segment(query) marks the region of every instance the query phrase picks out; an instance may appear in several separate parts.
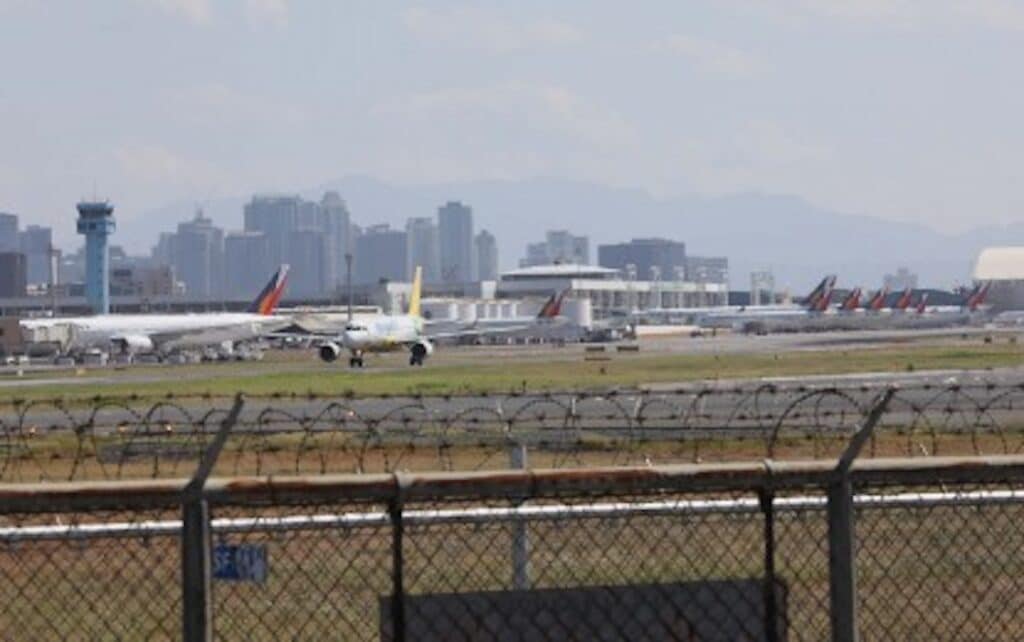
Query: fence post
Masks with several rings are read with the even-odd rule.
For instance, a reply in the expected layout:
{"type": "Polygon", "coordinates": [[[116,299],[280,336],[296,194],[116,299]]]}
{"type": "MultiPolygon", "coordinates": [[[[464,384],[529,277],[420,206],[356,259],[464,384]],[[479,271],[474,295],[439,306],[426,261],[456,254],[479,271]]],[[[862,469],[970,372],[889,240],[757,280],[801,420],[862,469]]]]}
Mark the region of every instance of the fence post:
{"type": "MultiPolygon", "coordinates": [[[[527,523],[521,519],[514,519],[512,525],[512,550],[513,572],[513,588],[517,590],[528,590],[530,586],[530,550],[527,523]]],[[[519,443],[511,443],[509,451],[510,468],[518,470],[525,470],[528,466],[528,457],[526,445],[519,443]]],[[[514,505],[519,506],[523,502],[517,501],[514,505]]]]}
{"type": "Polygon", "coordinates": [[[853,496],[849,473],[853,463],[884,413],[896,389],[890,387],[877,399],[840,458],[828,487],[828,503],[827,507],[829,550],[830,586],[830,605],[833,642],[857,642],[859,638],[857,618],[857,603],[855,557],[855,534],[853,496]]]}
{"type": "Polygon", "coordinates": [[[183,639],[187,642],[210,642],[213,638],[211,597],[211,540],[209,506],[203,495],[203,489],[232,428],[236,424],[244,404],[244,398],[239,393],[229,414],[221,424],[215,437],[205,452],[195,473],[183,491],[182,508],[181,562],[182,566],[183,613],[183,639]]]}
{"type": "Polygon", "coordinates": [[[763,588],[765,633],[767,642],[779,642],[779,615],[776,590],[774,514],[774,492],[771,486],[771,479],[772,469],[771,460],[765,460],[765,466],[768,477],[768,484],[759,490],[759,499],[760,507],[764,516],[764,559],[765,575],[763,588]]]}
{"type": "Polygon", "coordinates": [[[392,529],[392,594],[391,598],[392,638],[393,642],[405,642],[407,638],[405,606],[404,565],[404,529],[403,506],[405,490],[409,483],[401,473],[394,473],[395,487],[394,495],[388,505],[388,511],[392,529]]]}

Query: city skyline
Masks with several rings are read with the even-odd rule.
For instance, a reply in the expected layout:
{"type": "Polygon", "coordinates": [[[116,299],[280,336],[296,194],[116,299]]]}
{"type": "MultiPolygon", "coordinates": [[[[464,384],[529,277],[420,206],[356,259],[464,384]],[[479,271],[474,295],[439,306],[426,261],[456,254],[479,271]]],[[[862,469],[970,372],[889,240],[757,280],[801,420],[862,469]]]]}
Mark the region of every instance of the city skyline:
{"type": "MultiPolygon", "coordinates": [[[[530,230],[558,227],[590,231],[594,245],[641,236],[664,236],[690,240],[700,252],[730,257],[732,286],[743,290],[750,272],[772,269],[780,289],[798,291],[808,288],[820,274],[838,272],[846,279],[872,287],[898,266],[905,264],[921,276],[922,282],[948,288],[966,282],[976,252],[983,246],[1018,242],[1024,238],[1024,226],[978,228],[969,234],[953,236],[938,234],[922,226],[890,223],[868,217],[851,217],[818,209],[801,200],[752,194],[720,199],[657,200],[638,190],[612,190],[585,183],[549,180],[461,183],[411,188],[355,177],[310,190],[297,190],[308,200],[319,201],[325,191],[343,191],[355,223],[384,222],[403,228],[407,219],[435,214],[436,207],[458,193],[474,205],[480,202],[478,226],[496,233],[503,270],[514,268],[538,235],[530,230]],[[818,242],[841,236],[849,241],[840,245],[818,242]],[[783,234],[786,229],[805,229],[803,234],[783,234]],[[870,245],[874,251],[867,255],[856,248],[870,245]],[[602,224],[593,228],[590,218],[599,216],[602,224]]],[[[118,204],[118,230],[112,241],[132,254],[144,253],[155,240],[155,226],[134,227],[124,223],[118,204]]],[[[214,200],[202,208],[228,233],[240,229],[239,214],[250,197],[214,200]]],[[[146,220],[159,222],[164,231],[173,231],[175,222],[193,217],[196,205],[184,202],[146,213],[146,220]]],[[[53,237],[66,256],[74,253],[75,245],[61,245],[57,228],[53,237]]],[[[34,218],[18,212],[25,223],[31,224],[34,218]]]]}

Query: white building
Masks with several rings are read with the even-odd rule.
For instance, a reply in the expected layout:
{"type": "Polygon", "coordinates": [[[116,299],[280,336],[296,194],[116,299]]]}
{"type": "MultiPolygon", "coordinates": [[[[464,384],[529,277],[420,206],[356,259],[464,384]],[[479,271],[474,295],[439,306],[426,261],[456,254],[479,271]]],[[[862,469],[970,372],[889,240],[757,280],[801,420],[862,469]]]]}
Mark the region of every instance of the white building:
{"type": "Polygon", "coordinates": [[[994,312],[1010,310],[1024,310],[1024,247],[993,247],[982,250],[975,263],[973,277],[975,281],[991,283],[986,302],[991,305],[994,312]]]}
{"type": "Polygon", "coordinates": [[[597,319],[638,310],[699,307],[721,305],[727,305],[729,288],[723,283],[700,283],[677,280],[644,281],[624,279],[618,270],[597,266],[574,264],[560,264],[521,268],[503,273],[497,285],[498,297],[517,298],[532,296],[547,296],[554,292],[568,290],[570,299],[586,299],[591,302],[593,313],[597,319]]]}

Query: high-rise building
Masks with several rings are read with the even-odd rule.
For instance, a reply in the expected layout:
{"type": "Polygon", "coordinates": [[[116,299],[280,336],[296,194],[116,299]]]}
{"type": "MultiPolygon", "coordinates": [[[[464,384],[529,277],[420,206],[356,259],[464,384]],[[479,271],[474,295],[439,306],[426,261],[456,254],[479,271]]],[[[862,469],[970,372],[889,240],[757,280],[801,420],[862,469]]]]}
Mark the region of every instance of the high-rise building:
{"type": "Polygon", "coordinates": [[[86,236],[85,259],[85,291],[87,300],[95,314],[109,314],[110,287],[108,240],[115,228],[115,222],[112,216],[113,208],[108,202],[81,202],[76,206],[80,216],[77,220],[77,232],[86,236]]]}
{"type": "Polygon", "coordinates": [[[384,280],[401,282],[410,280],[410,270],[407,264],[407,236],[404,231],[392,230],[387,224],[367,227],[356,243],[354,279],[357,283],[370,284],[384,280]]]}
{"type": "Polygon", "coordinates": [[[657,280],[676,279],[679,274],[685,275],[687,266],[685,247],[685,243],[659,238],[646,238],[644,239],[634,239],[627,243],[600,245],[598,251],[599,266],[618,269],[625,271],[629,265],[635,266],[637,280],[657,280]]]}
{"type": "Polygon", "coordinates": [[[895,274],[888,273],[884,275],[884,286],[893,291],[900,291],[908,288],[915,289],[918,287],[918,275],[912,272],[906,267],[900,267],[895,274]]]}
{"type": "Polygon", "coordinates": [[[151,251],[151,258],[154,264],[158,265],[173,266],[174,264],[176,236],[173,232],[161,232],[158,238],[158,242],[153,247],[151,251]]]}
{"type": "Polygon", "coordinates": [[[350,214],[344,201],[337,192],[329,191],[323,195],[319,208],[319,220],[317,226],[324,232],[326,245],[325,273],[324,278],[328,289],[333,290],[338,286],[345,282],[346,276],[345,254],[352,251],[350,227],[351,223],[350,214]]]}
{"type": "Polygon", "coordinates": [[[477,278],[482,281],[496,281],[498,278],[498,252],[496,238],[486,230],[483,230],[475,236],[475,247],[477,259],[476,263],[478,271],[477,278]]]}
{"type": "Polygon", "coordinates": [[[224,270],[224,247],[223,230],[213,225],[212,220],[204,216],[202,210],[197,211],[192,221],[179,223],[174,244],[174,260],[173,265],[176,278],[184,283],[188,296],[196,298],[207,298],[220,297],[224,292],[223,282],[224,270]]]}
{"type": "Polygon", "coordinates": [[[470,282],[476,280],[474,261],[472,209],[458,201],[450,201],[438,209],[438,217],[441,279],[445,282],[470,282]]]}
{"type": "MultiPolygon", "coordinates": [[[[701,283],[728,283],[729,277],[728,259],[723,257],[693,256],[686,256],[686,265],[685,274],[686,280],[701,283]]],[[[662,279],[666,278],[663,274],[662,279]]]]}
{"type": "Polygon", "coordinates": [[[20,251],[25,255],[27,282],[31,284],[50,284],[52,275],[52,261],[51,257],[52,245],[52,228],[30,225],[19,234],[20,251]]]}
{"type": "Polygon", "coordinates": [[[14,214],[0,212],[0,252],[20,252],[20,247],[18,233],[18,216],[14,214]]]}
{"type": "Polygon", "coordinates": [[[260,272],[271,274],[281,263],[287,263],[291,255],[288,244],[291,232],[298,227],[299,213],[302,208],[302,200],[297,196],[254,196],[244,208],[244,230],[248,232],[261,232],[266,235],[268,246],[267,263],[260,272]]]}
{"type": "Polygon", "coordinates": [[[225,235],[225,279],[227,291],[238,294],[258,293],[269,277],[266,268],[270,263],[268,259],[269,248],[266,236],[261,232],[236,231],[225,235]]]}
{"type": "Polygon", "coordinates": [[[26,295],[26,265],[25,256],[19,252],[0,252],[0,297],[22,297],[26,295]]]}
{"type": "Polygon", "coordinates": [[[520,261],[520,267],[528,267],[540,265],[561,264],[578,264],[585,265],[590,263],[589,238],[585,236],[576,236],[565,230],[548,230],[545,236],[545,241],[541,242],[528,244],[525,258],[520,261]]]}
{"type": "Polygon", "coordinates": [[[324,276],[326,271],[325,266],[327,255],[327,242],[324,234],[318,228],[298,228],[290,232],[288,241],[289,255],[285,261],[290,267],[289,278],[286,294],[295,297],[315,297],[324,294],[328,289],[324,276]]]}
{"type": "Polygon", "coordinates": [[[406,225],[407,247],[407,267],[411,270],[418,266],[422,267],[424,281],[433,283],[440,282],[440,270],[438,229],[432,218],[427,217],[409,218],[406,225]]]}

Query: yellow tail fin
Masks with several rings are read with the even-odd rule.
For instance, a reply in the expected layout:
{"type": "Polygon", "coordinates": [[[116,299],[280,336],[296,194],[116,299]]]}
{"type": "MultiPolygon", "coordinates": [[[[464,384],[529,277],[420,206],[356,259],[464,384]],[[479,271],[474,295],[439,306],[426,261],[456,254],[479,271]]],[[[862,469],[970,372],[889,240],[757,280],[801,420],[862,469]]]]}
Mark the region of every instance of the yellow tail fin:
{"type": "Polygon", "coordinates": [[[422,278],[422,267],[418,265],[415,269],[412,291],[410,296],[408,312],[409,316],[416,317],[421,316],[421,300],[422,278]]]}

